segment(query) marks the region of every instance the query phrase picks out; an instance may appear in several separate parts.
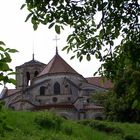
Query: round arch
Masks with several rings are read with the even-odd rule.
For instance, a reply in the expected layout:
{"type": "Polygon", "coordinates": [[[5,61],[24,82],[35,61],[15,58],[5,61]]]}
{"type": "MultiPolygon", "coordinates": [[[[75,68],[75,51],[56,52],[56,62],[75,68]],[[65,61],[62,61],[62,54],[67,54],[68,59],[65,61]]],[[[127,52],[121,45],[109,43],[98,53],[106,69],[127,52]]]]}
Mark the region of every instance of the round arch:
{"type": "Polygon", "coordinates": [[[67,120],[68,119],[70,119],[71,118],[68,113],[61,113],[60,116],[67,120]]]}

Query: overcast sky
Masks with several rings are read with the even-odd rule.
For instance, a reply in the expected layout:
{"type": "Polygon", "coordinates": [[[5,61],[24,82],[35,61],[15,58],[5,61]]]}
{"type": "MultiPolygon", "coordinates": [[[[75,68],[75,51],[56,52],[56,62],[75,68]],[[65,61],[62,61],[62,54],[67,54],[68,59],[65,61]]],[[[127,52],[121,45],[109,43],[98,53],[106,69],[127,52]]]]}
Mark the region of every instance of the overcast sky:
{"type": "MultiPolygon", "coordinates": [[[[32,24],[29,22],[24,22],[28,13],[26,9],[20,10],[21,5],[24,3],[24,0],[0,0],[0,41],[4,41],[6,45],[6,47],[14,48],[18,50],[20,52],[13,55],[12,56],[13,62],[12,60],[11,66],[14,70],[16,65],[17,66],[18,66],[32,59],[33,48],[34,46],[35,59],[42,62],[47,64],[50,60],[55,54],[55,41],[52,40],[55,38],[56,33],[55,33],[54,29],[49,30],[46,26],[41,25],[37,31],[33,31],[32,24]]],[[[85,77],[89,77],[93,76],[93,73],[97,70],[100,65],[97,60],[96,61],[94,57],[89,63],[85,60],[81,62],[80,61],[76,59],[70,60],[71,55],[72,57],[72,53],[67,55],[66,51],[61,51],[62,49],[66,44],[66,39],[68,35],[71,31],[70,29],[66,29],[57,37],[61,40],[58,41],[58,48],[60,56],[78,72],[84,76],[85,77]]]]}

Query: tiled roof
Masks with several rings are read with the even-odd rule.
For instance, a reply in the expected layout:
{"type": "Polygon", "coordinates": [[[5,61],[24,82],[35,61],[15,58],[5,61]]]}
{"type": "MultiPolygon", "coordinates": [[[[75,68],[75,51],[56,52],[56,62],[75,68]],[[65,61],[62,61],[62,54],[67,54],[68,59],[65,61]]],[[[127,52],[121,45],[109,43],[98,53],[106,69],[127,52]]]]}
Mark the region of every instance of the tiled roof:
{"type": "Polygon", "coordinates": [[[39,61],[32,59],[34,60],[31,60],[27,62],[26,62],[23,64],[19,66],[16,67],[22,67],[34,65],[45,65],[43,66],[47,65],[39,61]]]}
{"type": "Polygon", "coordinates": [[[59,54],[56,54],[47,65],[44,69],[39,75],[40,76],[45,74],[49,74],[52,73],[50,74],[54,73],[52,74],[57,73],[68,73],[79,74],[67,63],[66,63],[64,59],[59,56],[59,54]]]}
{"type": "Polygon", "coordinates": [[[6,96],[9,96],[14,94],[20,91],[21,90],[15,89],[8,89],[6,93],[6,96]]]}
{"type": "Polygon", "coordinates": [[[1,99],[11,96],[20,92],[20,90],[16,89],[12,89],[4,88],[1,93],[1,99]]]}
{"type": "Polygon", "coordinates": [[[101,87],[102,87],[106,89],[109,89],[113,87],[113,84],[110,80],[104,79],[101,77],[90,77],[85,79],[89,82],[88,83],[101,87]]]}

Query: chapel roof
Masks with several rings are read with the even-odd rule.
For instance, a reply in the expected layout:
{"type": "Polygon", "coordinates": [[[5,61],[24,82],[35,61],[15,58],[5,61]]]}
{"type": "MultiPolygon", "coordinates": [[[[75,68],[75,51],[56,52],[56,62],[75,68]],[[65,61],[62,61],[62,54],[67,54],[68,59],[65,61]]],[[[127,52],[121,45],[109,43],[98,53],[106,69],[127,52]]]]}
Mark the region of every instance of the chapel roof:
{"type": "Polygon", "coordinates": [[[34,59],[34,53],[33,56],[32,60],[29,61],[24,63],[25,64],[23,64],[19,66],[16,67],[23,67],[35,65],[41,65],[45,66],[46,64],[43,63],[34,59]]]}
{"type": "Polygon", "coordinates": [[[63,59],[58,53],[57,51],[56,54],[50,61],[44,69],[39,75],[40,76],[47,74],[62,73],[67,73],[78,74],[78,72],[77,72],[63,59]]]}
{"type": "Polygon", "coordinates": [[[113,84],[110,80],[104,79],[101,77],[89,77],[85,79],[89,82],[87,83],[89,83],[94,85],[100,87],[107,89],[109,89],[113,88],[113,84]]]}

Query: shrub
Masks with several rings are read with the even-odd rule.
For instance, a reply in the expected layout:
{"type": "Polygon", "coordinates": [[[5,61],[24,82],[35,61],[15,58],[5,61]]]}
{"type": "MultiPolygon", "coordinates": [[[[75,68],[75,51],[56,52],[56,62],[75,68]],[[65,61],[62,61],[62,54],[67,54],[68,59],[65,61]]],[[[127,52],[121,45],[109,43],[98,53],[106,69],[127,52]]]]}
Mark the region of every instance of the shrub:
{"type": "Polygon", "coordinates": [[[136,136],[130,135],[125,135],[124,138],[124,140],[140,140],[140,139],[136,138],[134,137],[136,136]]]}
{"type": "Polygon", "coordinates": [[[60,129],[61,123],[63,122],[63,118],[60,117],[53,113],[43,112],[35,118],[35,123],[36,123],[42,127],[44,128],[53,129],[57,130],[60,129]]]}
{"type": "Polygon", "coordinates": [[[108,133],[112,133],[119,134],[117,133],[122,134],[123,134],[122,128],[121,130],[120,128],[115,126],[116,127],[110,126],[108,124],[100,122],[101,121],[95,121],[89,120],[91,121],[87,120],[84,120],[86,121],[80,121],[81,124],[89,126],[94,129],[96,129],[100,131],[103,131],[108,133]]]}
{"type": "Polygon", "coordinates": [[[5,131],[10,131],[14,129],[9,125],[7,124],[6,120],[6,116],[4,107],[2,102],[0,102],[0,136],[4,137],[5,133],[5,131]]]}
{"type": "Polygon", "coordinates": [[[65,124],[64,124],[61,129],[62,129],[62,130],[65,134],[69,136],[72,135],[73,131],[72,127],[65,124]]]}

